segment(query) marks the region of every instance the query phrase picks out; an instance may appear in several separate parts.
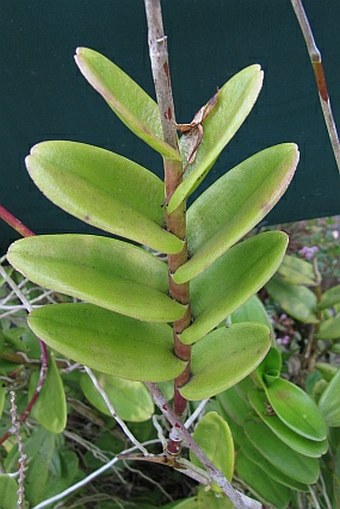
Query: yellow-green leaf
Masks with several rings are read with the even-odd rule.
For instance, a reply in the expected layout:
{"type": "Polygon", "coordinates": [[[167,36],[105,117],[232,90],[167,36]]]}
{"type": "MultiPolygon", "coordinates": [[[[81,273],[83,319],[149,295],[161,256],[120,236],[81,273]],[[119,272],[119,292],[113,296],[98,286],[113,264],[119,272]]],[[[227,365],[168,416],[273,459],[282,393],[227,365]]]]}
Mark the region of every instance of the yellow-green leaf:
{"type": "MultiPolygon", "coordinates": [[[[235,75],[228,81],[223,86],[218,93],[217,100],[217,104],[209,114],[203,123],[204,132],[202,141],[197,153],[194,163],[189,166],[184,176],[184,180],[176,190],[171,199],[168,206],[169,213],[173,212],[191,193],[203,179],[225,146],[231,139],[247,117],[255,102],[262,86],[263,76],[260,66],[255,64],[244,69],[235,75]]],[[[181,143],[181,151],[185,153],[185,146],[186,140],[184,136],[181,143]]]]}
{"type": "Polygon", "coordinates": [[[127,243],[110,238],[88,235],[66,234],[68,235],[51,235],[31,237],[17,241],[9,248],[8,259],[13,266],[34,282],[40,285],[126,315],[143,320],[168,322],[179,319],[184,314],[186,307],[168,297],[167,267],[164,262],[142,249],[127,243]]]}
{"type": "Polygon", "coordinates": [[[131,239],[161,252],[172,253],[180,251],[184,245],[182,241],[164,229],[164,216],[163,207],[164,195],[163,184],[157,176],[139,165],[119,155],[98,147],[69,141],[47,141],[34,146],[26,160],[26,165],[32,179],[45,196],[62,209],[85,222],[105,231],[131,239]]]}
{"type": "Polygon", "coordinates": [[[282,232],[265,232],[249,239],[233,247],[217,260],[206,270],[191,281],[190,287],[192,302],[192,310],[195,321],[181,335],[182,342],[189,344],[199,340],[260,289],[272,276],[280,264],[288,243],[287,235],[282,232]]]}
{"type": "Polygon", "coordinates": [[[286,255],[283,260],[281,265],[278,270],[278,274],[281,276],[283,281],[290,284],[299,285],[314,286],[318,283],[316,281],[316,276],[314,272],[313,267],[311,263],[295,256],[290,255],[286,255]]]}
{"type": "Polygon", "coordinates": [[[265,388],[266,395],[270,404],[281,421],[295,432],[306,438],[316,441],[322,441],[326,439],[328,430],[326,424],[320,411],[316,404],[307,393],[297,386],[287,380],[280,378],[276,378],[268,383],[265,388]]]}
{"type": "Polygon", "coordinates": [[[248,439],[259,452],[282,473],[303,484],[312,484],[316,482],[318,478],[320,470],[319,463],[316,458],[307,457],[296,452],[291,449],[285,444],[264,424],[257,420],[252,420],[245,423],[244,430],[248,439]]]}
{"type": "Polygon", "coordinates": [[[318,305],[318,309],[325,309],[329,307],[331,307],[339,303],[340,303],[340,284],[329,289],[323,293],[320,301],[318,305]]]}
{"type": "MultiPolygon", "coordinates": [[[[213,411],[204,415],[197,425],[193,433],[193,437],[203,451],[211,461],[215,467],[219,469],[229,481],[232,479],[234,468],[234,445],[231,432],[227,423],[218,413],[213,411]]],[[[198,467],[203,468],[201,463],[191,450],[190,452],[190,460],[198,467]]],[[[219,491],[221,490],[215,487],[219,491]]]]}
{"type": "Polygon", "coordinates": [[[190,260],[178,269],[174,275],[175,282],[180,283],[190,280],[205,269],[215,260],[222,255],[256,225],[272,208],[278,201],[286,189],[295,172],[299,155],[296,145],[287,143],[268,148],[247,159],[223,176],[203,193],[197,199],[189,209],[187,217],[188,226],[187,231],[188,247],[191,254],[190,260]]]}
{"type": "Polygon", "coordinates": [[[232,324],[236,323],[249,322],[261,323],[269,328],[274,337],[273,327],[265,308],[263,304],[257,295],[253,295],[243,304],[233,312],[230,316],[230,320],[232,324]]]}
{"type": "Polygon", "coordinates": [[[264,475],[262,469],[259,469],[258,465],[253,462],[246,457],[243,452],[239,452],[237,456],[236,466],[238,475],[243,481],[258,498],[265,503],[270,504],[277,509],[285,509],[288,507],[291,497],[291,491],[286,487],[269,477],[264,475]]]}
{"type": "Polygon", "coordinates": [[[87,48],[77,48],[75,58],[75,60],[81,72],[94,89],[104,98],[107,103],[124,124],[137,136],[165,157],[180,160],[180,154],[163,140],[161,123],[159,111],[157,103],[130,77],[117,66],[107,58],[94,50],[87,48]]]}
{"type": "Polygon", "coordinates": [[[334,317],[329,319],[322,322],[321,322],[319,330],[316,334],[315,337],[319,339],[327,339],[332,340],[340,338],[340,313],[334,317]]]}
{"type": "Polygon", "coordinates": [[[0,509],[17,509],[18,505],[17,506],[18,495],[17,497],[18,486],[17,482],[13,478],[8,475],[0,474],[0,509]]]}
{"type": "MultiPolygon", "coordinates": [[[[65,393],[62,381],[59,372],[52,354],[49,357],[49,362],[47,375],[43,387],[35,404],[32,410],[32,416],[45,428],[53,433],[60,433],[65,429],[67,420],[67,410],[65,393]]],[[[38,382],[39,374],[37,371],[32,373],[29,389],[29,399],[31,398],[38,382]]]]}
{"type": "Polygon", "coordinates": [[[318,319],[314,312],[316,308],[317,302],[316,296],[312,291],[305,287],[290,284],[284,281],[281,277],[276,276],[267,283],[266,288],[269,293],[275,302],[277,302],[283,310],[294,318],[304,323],[317,323],[318,319]]]}
{"type": "Polygon", "coordinates": [[[244,323],[233,325],[229,328],[220,328],[212,332],[205,338],[193,346],[191,367],[192,375],[188,383],[180,388],[180,393],[189,400],[198,400],[213,396],[231,387],[236,384],[254,370],[264,357],[270,346],[270,333],[267,327],[260,324],[244,323]]]}
{"type": "Polygon", "coordinates": [[[169,325],[160,323],[147,323],[123,316],[89,304],[59,304],[42,307],[31,312],[28,319],[29,326],[38,337],[43,337],[45,342],[52,348],[75,361],[102,372],[130,380],[158,382],[173,379],[184,370],[185,362],[176,357],[173,353],[173,346],[172,329],[169,325]]]}
{"type": "Polygon", "coordinates": [[[340,427],[340,406],[339,402],[340,388],[340,368],[336,375],[332,379],[324,391],[321,396],[318,404],[321,412],[327,422],[328,426],[333,427],[340,427]]]}
{"type": "Polygon", "coordinates": [[[270,405],[266,397],[264,392],[254,389],[248,394],[249,400],[256,413],[261,419],[273,432],[277,437],[289,447],[298,452],[306,456],[313,457],[319,457],[327,452],[328,446],[327,438],[321,441],[311,440],[295,432],[287,426],[284,423],[275,413],[273,409],[270,405]]]}

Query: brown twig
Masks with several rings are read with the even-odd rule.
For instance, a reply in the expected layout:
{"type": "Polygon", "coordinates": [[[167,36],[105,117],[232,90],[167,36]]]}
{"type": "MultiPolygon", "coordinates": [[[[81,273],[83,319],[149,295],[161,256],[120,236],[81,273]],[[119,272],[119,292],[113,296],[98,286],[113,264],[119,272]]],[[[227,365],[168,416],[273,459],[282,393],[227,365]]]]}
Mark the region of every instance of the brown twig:
{"type": "MultiPolygon", "coordinates": [[[[37,385],[33,394],[24,411],[20,417],[18,422],[22,423],[26,421],[32,410],[40,394],[46,379],[48,367],[48,353],[46,344],[39,338],[39,343],[41,354],[41,366],[37,385]]],[[[0,218],[4,220],[9,225],[23,236],[26,237],[35,235],[33,231],[31,230],[0,204],[0,218]]],[[[4,278],[21,300],[21,294],[20,290],[11,279],[4,270],[0,267],[2,277],[4,278]]],[[[12,434],[11,430],[8,430],[0,439],[0,445],[6,441],[12,434]]],[[[27,311],[31,311],[31,307],[28,303],[22,302],[26,305],[27,311]]]]}
{"type": "Polygon", "coordinates": [[[249,498],[234,489],[230,482],[225,478],[221,471],[217,469],[205,454],[190,434],[156,385],[152,383],[146,383],[156,405],[169,422],[177,431],[179,435],[187,447],[192,450],[196,456],[208,472],[212,482],[214,482],[221,488],[223,492],[232,502],[236,509],[259,509],[263,506],[260,503],[249,498]]]}
{"type": "Polygon", "coordinates": [[[291,3],[302,32],[313,69],[315,77],[320,102],[325,122],[332,147],[339,173],[340,171],[340,144],[336,125],[331,108],[330,98],[328,93],[326,80],[322,60],[321,54],[316,44],[311,27],[309,22],[301,0],[291,0],[291,3]]]}
{"type": "MultiPolygon", "coordinates": [[[[150,58],[157,100],[160,113],[164,140],[178,152],[178,145],[173,97],[167,46],[167,38],[164,32],[161,9],[160,0],[145,0],[145,6],[148,28],[148,37],[150,58]]],[[[190,376],[191,346],[182,343],[179,336],[184,329],[188,327],[191,321],[191,314],[189,304],[189,284],[176,284],[172,278],[172,274],[187,261],[188,257],[186,243],[181,253],[168,255],[169,279],[170,294],[172,298],[183,304],[188,305],[188,309],[184,317],[173,324],[174,338],[174,351],[179,358],[187,362],[187,367],[175,381],[174,408],[177,415],[181,417],[185,413],[187,402],[180,394],[179,388],[187,382],[190,376]]],[[[183,172],[183,165],[180,161],[164,158],[165,200],[167,205],[172,195],[182,180],[183,172]]],[[[186,234],[186,226],[185,203],[183,203],[171,214],[166,213],[166,226],[169,231],[181,239],[185,240],[186,234]]],[[[180,444],[173,432],[168,444],[168,453],[175,455],[180,453],[180,444]]]]}

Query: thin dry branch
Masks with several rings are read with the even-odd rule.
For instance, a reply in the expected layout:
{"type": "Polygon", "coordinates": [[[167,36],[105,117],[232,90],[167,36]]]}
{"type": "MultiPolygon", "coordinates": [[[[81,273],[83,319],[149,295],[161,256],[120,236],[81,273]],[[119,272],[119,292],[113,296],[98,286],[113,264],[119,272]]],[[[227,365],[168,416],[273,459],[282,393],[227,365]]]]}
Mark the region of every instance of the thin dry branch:
{"type": "Polygon", "coordinates": [[[169,422],[177,432],[187,447],[193,451],[196,456],[208,472],[212,482],[215,482],[221,488],[223,492],[232,502],[236,509],[262,509],[262,504],[246,496],[234,489],[230,482],[226,479],[221,471],[214,466],[214,465],[205,454],[177,416],[156,385],[152,383],[147,383],[147,385],[153,398],[155,403],[169,422]]]}
{"type": "Polygon", "coordinates": [[[332,147],[338,170],[340,173],[340,144],[336,125],[332,111],[327,86],[326,79],[323,66],[321,53],[316,44],[310,24],[301,0],[291,0],[291,3],[302,32],[313,69],[315,77],[320,102],[325,122],[332,147]]]}

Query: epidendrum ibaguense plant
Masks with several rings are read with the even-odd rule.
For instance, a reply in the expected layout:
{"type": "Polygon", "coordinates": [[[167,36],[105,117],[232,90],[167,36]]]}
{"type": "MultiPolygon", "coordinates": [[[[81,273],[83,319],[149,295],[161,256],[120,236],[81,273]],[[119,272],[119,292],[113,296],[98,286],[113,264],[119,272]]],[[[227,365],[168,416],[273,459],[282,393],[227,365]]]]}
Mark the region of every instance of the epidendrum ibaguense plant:
{"type": "MultiPolygon", "coordinates": [[[[272,231],[241,240],[273,207],[285,191],[294,173],[298,160],[296,144],[286,143],[265,149],[237,165],[213,184],[186,210],[186,200],[200,183],[252,109],[262,85],[263,73],[258,65],[251,65],[234,76],[203,106],[189,124],[177,124],[172,97],[166,38],[163,31],[159,2],[146,0],[151,61],[157,99],[157,103],[120,69],[101,54],[86,48],[78,48],[75,59],[80,71],[127,127],[163,157],[164,182],[144,167],[115,153],[93,146],[67,141],[47,141],[34,146],[26,162],[29,173],[40,190],[54,203],[87,223],[126,240],[94,235],[71,234],[35,236],[26,228],[27,238],[16,242],[9,248],[8,259],[12,266],[35,283],[85,302],[67,302],[31,310],[28,320],[30,328],[41,339],[45,359],[41,379],[45,377],[47,355],[46,346],[87,367],[87,373],[105,400],[103,387],[112,392],[128,390],[128,383],[138,384],[139,396],[148,405],[144,383],[172,428],[161,454],[151,454],[139,444],[142,460],[161,463],[179,470],[211,488],[174,506],[184,509],[261,507],[258,503],[233,488],[230,482],[234,475],[261,500],[278,508],[298,505],[297,493],[308,491],[318,478],[320,470],[318,458],[327,451],[327,427],[317,406],[304,391],[281,377],[281,357],[273,342],[271,327],[260,303],[253,295],[271,278],[282,262],[288,241],[284,232],[272,231]],[[217,396],[191,436],[182,423],[189,403],[217,396]],[[165,399],[158,385],[170,381],[174,386],[173,398],[165,399]],[[189,462],[185,454],[186,447],[190,449],[189,462]],[[159,254],[167,254],[166,262],[159,254]]],[[[35,408],[41,424],[51,431],[60,433],[65,427],[66,407],[59,375],[53,356],[49,355],[49,368],[44,387],[45,412],[39,412],[40,399],[35,408]],[[60,388],[58,400],[50,400],[56,387],[60,388]]],[[[96,398],[85,374],[81,386],[90,401],[96,398]]],[[[121,419],[117,419],[130,438],[134,440],[121,419]]],[[[105,403],[115,416],[110,400],[105,403]]]]}

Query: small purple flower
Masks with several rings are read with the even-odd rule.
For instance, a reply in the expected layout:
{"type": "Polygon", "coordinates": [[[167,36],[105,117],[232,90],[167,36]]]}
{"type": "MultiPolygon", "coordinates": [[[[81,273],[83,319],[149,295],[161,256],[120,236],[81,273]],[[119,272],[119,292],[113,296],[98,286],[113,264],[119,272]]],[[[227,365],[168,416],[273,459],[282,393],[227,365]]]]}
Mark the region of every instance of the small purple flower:
{"type": "Polygon", "coordinates": [[[287,346],[290,344],[291,340],[291,339],[289,335],[285,335],[285,336],[277,338],[277,342],[282,345],[287,346]]]}
{"type": "Polygon", "coordinates": [[[315,246],[307,247],[309,246],[304,246],[303,248],[298,251],[299,255],[307,260],[309,260],[313,259],[316,254],[319,250],[319,247],[315,246]]]}

